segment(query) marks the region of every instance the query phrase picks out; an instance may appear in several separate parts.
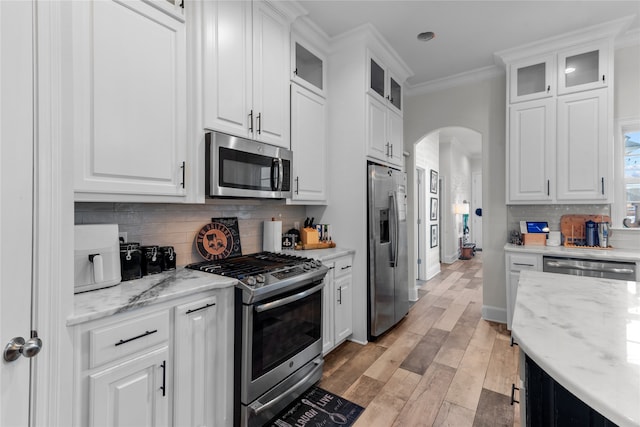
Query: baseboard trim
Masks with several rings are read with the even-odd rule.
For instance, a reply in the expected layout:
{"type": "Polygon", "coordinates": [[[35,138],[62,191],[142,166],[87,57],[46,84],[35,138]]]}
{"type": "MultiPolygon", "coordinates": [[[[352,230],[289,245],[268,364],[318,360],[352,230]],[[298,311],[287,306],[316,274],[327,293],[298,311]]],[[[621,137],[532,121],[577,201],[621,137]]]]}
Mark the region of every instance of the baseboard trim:
{"type": "Polygon", "coordinates": [[[482,310],[482,318],[489,321],[506,324],[507,322],[507,312],[505,308],[503,308],[492,306],[483,305],[482,310]]]}
{"type": "Polygon", "coordinates": [[[436,265],[432,268],[427,271],[427,280],[430,280],[441,272],[440,268],[440,264],[439,263],[436,265]]]}

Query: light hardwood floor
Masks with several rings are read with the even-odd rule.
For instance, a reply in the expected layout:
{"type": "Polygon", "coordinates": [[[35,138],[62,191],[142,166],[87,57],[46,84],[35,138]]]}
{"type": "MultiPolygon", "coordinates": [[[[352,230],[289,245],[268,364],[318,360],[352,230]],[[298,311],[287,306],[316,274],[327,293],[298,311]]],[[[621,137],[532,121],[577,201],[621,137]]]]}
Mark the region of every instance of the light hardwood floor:
{"type": "Polygon", "coordinates": [[[420,297],[403,321],[379,339],[364,346],[347,341],[325,357],[325,368],[320,387],[366,407],[354,426],[488,426],[519,426],[518,405],[510,405],[511,384],[516,383],[518,364],[518,348],[510,346],[510,335],[504,325],[481,320],[482,292],[482,256],[480,252],[470,260],[460,260],[450,265],[442,264],[441,273],[421,286],[420,297]]]}

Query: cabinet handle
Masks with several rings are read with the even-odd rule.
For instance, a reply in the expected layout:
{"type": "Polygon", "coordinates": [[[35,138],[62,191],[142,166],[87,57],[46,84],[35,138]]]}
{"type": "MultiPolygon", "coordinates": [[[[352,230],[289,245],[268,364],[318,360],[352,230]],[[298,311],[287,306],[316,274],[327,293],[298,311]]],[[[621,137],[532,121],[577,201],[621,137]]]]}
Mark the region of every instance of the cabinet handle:
{"type": "Polygon", "coordinates": [[[183,10],[184,8],[184,0],[182,0],[180,4],[180,6],[183,10]]]}
{"type": "Polygon", "coordinates": [[[511,336],[510,341],[510,347],[513,347],[514,345],[518,346],[518,345],[515,341],[513,337],[514,336],[511,336]]]}
{"type": "Polygon", "coordinates": [[[515,400],[515,391],[517,390],[519,391],[520,389],[514,386],[516,385],[512,383],[511,396],[511,400],[510,405],[512,405],[515,403],[521,403],[517,400],[515,400]]]}
{"type": "Polygon", "coordinates": [[[296,182],[296,194],[299,194],[299,177],[297,176],[295,180],[296,182]]]}
{"type": "Polygon", "coordinates": [[[249,114],[249,132],[253,133],[253,110],[251,110],[249,114]]]}
{"type": "Polygon", "coordinates": [[[604,177],[601,177],[601,192],[603,196],[605,195],[604,184],[604,177]]]}
{"type": "Polygon", "coordinates": [[[186,165],[185,161],[183,161],[181,166],[180,167],[182,170],[182,179],[181,186],[184,190],[185,186],[185,175],[186,165]]]}
{"type": "Polygon", "coordinates": [[[391,142],[390,146],[391,148],[391,152],[390,157],[393,157],[393,145],[391,142]]]}
{"type": "Polygon", "coordinates": [[[603,73],[602,78],[602,83],[605,83],[605,76],[603,73]]]}
{"type": "Polygon", "coordinates": [[[192,313],[200,311],[216,305],[215,303],[210,303],[212,304],[207,304],[204,306],[194,309],[187,310],[185,314],[187,315],[192,313]]]}
{"type": "Polygon", "coordinates": [[[328,268],[330,269],[328,270],[332,270],[336,268],[333,266],[328,268]]]}
{"type": "Polygon", "coordinates": [[[351,268],[351,265],[347,265],[349,266],[344,266],[340,269],[342,270],[345,270],[351,268]]]}
{"type": "Polygon", "coordinates": [[[162,396],[165,397],[166,395],[166,360],[162,362],[161,367],[163,372],[162,375],[162,385],[160,388],[162,391],[162,396]]]}
{"type": "Polygon", "coordinates": [[[518,263],[514,262],[513,265],[520,266],[534,267],[534,265],[525,263],[518,263]]]}
{"type": "Polygon", "coordinates": [[[342,305],[340,304],[342,304],[341,295],[341,291],[342,287],[339,287],[338,290],[339,295],[338,300],[338,304],[342,305]]]}
{"type": "Polygon", "coordinates": [[[261,113],[258,113],[257,118],[257,133],[260,134],[261,134],[261,113]]]}
{"type": "Polygon", "coordinates": [[[550,196],[550,180],[547,180],[547,196],[550,196]]]}
{"type": "Polygon", "coordinates": [[[550,85],[548,85],[547,89],[547,93],[550,93],[550,85]]]}
{"type": "Polygon", "coordinates": [[[297,77],[298,73],[298,69],[296,68],[294,71],[294,75],[296,75],[297,77]]]}
{"type": "Polygon", "coordinates": [[[118,346],[144,337],[158,332],[157,328],[156,330],[151,331],[147,331],[144,333],[134,337],[124,340],[121,339],[119,342],[115,343],[115,346],[118,346]]]}

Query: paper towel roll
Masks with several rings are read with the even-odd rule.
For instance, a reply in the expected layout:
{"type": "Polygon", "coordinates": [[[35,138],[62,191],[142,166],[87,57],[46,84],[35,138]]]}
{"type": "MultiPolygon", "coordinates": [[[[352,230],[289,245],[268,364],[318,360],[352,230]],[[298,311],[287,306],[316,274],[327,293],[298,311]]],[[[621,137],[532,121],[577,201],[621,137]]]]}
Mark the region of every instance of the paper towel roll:
{"type": "Polygon", "coordinates": [[[263,250],[266,251],[276,252],[282,250],[282,221],[264,221],[263,236],[263,250]]]}

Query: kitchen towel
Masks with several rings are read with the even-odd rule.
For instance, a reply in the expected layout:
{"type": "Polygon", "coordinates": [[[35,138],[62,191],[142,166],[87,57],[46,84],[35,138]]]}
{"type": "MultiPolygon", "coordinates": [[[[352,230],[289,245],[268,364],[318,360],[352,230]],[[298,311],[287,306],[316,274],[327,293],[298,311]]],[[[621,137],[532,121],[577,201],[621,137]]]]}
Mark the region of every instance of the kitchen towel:
{"type": "Polygon", "coordinates": [[[282,250],[282,221],[271,221],[264,221],[263,236],[263,251],[278,252],[282,250]]]}

